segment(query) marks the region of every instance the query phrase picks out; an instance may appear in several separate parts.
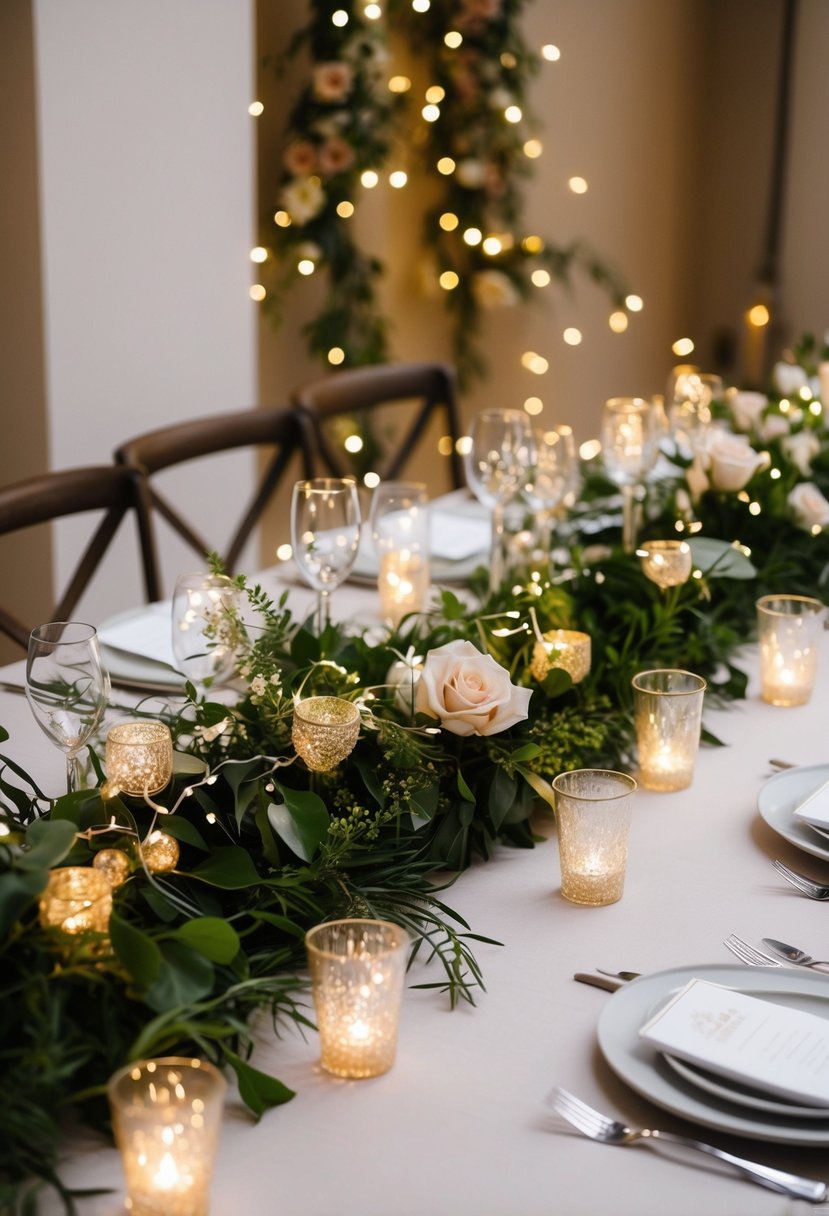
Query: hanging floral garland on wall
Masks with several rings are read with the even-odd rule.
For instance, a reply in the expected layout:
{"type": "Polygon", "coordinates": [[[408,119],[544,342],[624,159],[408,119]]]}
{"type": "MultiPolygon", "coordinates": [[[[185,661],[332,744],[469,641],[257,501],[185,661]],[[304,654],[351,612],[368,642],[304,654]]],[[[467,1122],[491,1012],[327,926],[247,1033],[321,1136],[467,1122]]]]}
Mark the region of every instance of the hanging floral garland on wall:
{"type": "MultiPolygon", "coordinates": [[[[624,309],[625,283],[595,254],[577,241],[563,246],[524,230],[522,188],[542,147],[539,140],[526,134],[536,126],[526,107],[528,88],[544,59],[525,42],[520,26],[524,0],[390,0],[385,26],[380,4],[312,0],[309,23],[293,38],[282,62],[307,49],[309,74],[289,117],[278,184],[277,210],[269,219],[263,249],[273,252],[273,280],[264,299],[278,321],[299,277],[326,271],[329,286],[318,312],[305,328],[310,351],[328,366],[353,366],[381,361],[388,356],[388,326],[377,295],[384,267],[376,256],[359,248],[353,235],[355,199],[374,186],[398,141],[418,150],[429,205],[422,224],[427,276],[452,317],[453,353],[462,386],[487,371],[480,344],[483,316],[489,310],[527,300],[553,280],[567,285],[576,267],[606,291],[616,309],[624,309]],[[387,36],[401,35],[427,82],[421,104],[409,77],[391,68],[387,36]]],[[[392,187],[405,185],[407,175],[401,169],[389,175],[392,187]]]]}

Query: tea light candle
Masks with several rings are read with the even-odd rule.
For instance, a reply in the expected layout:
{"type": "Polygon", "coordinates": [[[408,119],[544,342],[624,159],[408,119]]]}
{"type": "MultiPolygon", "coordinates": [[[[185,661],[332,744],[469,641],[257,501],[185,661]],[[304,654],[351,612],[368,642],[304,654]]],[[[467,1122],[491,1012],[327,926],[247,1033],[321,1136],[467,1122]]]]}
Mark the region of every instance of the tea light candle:
{"type": "Polygon", "coordinates": [[[423,553],[406,549],[382,551],[380,558],[378,581],[381,616],[393,626],[397,626],[405,615],[422,610],[426,602],[430,584],[429,561],[423,553]]]}
{"type": "Polygon", "coordinates": [[[168,784],[172,776],[172,740],[169,728],[163,722],[139,720],[118,724],[108,732],[106,744],[106,759],[107,781],[110,788],[129,795],[156,794],[168,784]]]}
{"type": "Polygon", "coordinates": [[[768,595],[757,601],[758,635],[760,654],[761,694],[763,701],[780,706],[795,706],[807,703],[811,696],[816,673],[823,612],[823,605],[819,600],[803,596],[788,596],[768,595]]]}
{"type": "Polygon", "coordinates": [[[647,578],[664,589],[685,583],[691,575],[692,567],[692,555],[690,547],[686,541],[676,540],[652,540],[637,550],[642,569],[647,578]]]}
{"type": "Polygon", "coordinates": [[[108,1093],[116,1142],[120,1151],[128,1193],[127,1206],[133,1216],[207,1216],[211,1181],[226,1085],[223,1077],[212,1064],[196,1059],[172,1057],[137,1062],[122,1069],[109,1080],[108,1093]]]}
{"type": "Polygon", "coordinates": [[[561,892],[563,897],[576,904],[600,906],[618,901],[623,895],[627,856],[632,797],[638,785],[631,776],[609,770],[586,769],[560,773],[553,781],[561,870],[561,892]]]}
{"type": "Polygon", "coordinates": [[[706,681],[693,673],[674,669],[660,669],[637,674],[632,680],[635,724],[640,768],[639,781],[645,788],[662,791],[677,791],[690,785],[701,732],[701,714],[706,681]]]}
{"type": "Polygon", "coordinates": [[[321,1046],[321,1066],[331,1074],[356,1079],[377,1076],[389,1070],[395,1060],[408,936],[401,927],[385,921],[352,919],[325,923],[310,930],[305,937],[321,1046]]]}
{"type": "Polygon", "coordinates": [[[107,934],[112,906],[112,887],[106,876],[97,869],[90,867],[69,866],[50,870],[47,885],[39,900],[39,920],[42,927],[56,929],[68,937],[91,932],[107,934]]]}
{"type": "Polygon", "coordinates": [[[556,629],[544,633],[541,640],[535,643],[530,673],[539,681],[543,680],[552,668],[561,668],[569,674],[574,684],[581,682],[589,673],[591,665],[591,640],[588,634],[572,630],[556,629]]]}
{"type": "Polygon", "coordinates": [[[304,699],[295,703],[292,727],[292,742],[297,752],[312,771],[326,772],[331,770],[351,753],[358,739],[360,727],[360,716],[358,707],[352,702],[334,696],[317,696],[304,699]]]}

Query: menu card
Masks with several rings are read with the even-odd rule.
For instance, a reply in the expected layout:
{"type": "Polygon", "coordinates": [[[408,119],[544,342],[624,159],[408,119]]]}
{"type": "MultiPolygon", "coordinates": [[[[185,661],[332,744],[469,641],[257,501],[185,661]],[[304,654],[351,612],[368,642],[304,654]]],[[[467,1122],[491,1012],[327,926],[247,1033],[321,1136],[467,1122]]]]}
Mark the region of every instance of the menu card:
{"type": "Polygon", "coordinates": [[[640,1029],[640,1037],[673,1055],[754,1087],[806,1105],[829,1107],[829,1020],[704,980],[692,979],[640,1029]]]}
{"type": "Polygon", "coordinates": [[[794,817],[822,828],[829,828],[829,779],[816,789],[802,802],[794,808],[794,817]]]}

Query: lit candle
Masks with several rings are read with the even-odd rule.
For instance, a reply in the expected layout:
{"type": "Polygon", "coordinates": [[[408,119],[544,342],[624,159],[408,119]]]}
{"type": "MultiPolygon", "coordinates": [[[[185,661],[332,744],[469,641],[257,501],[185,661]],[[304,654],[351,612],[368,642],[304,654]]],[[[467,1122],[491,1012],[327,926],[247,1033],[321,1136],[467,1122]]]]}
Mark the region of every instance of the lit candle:
{"type": "Polygon", "coordinates": [[[645,788],[663,791],[680,790],[690,785],[701,732],[701,714],[706,681],[693,673],[672,669],[663,669],[638,673],[632,680],[635,723],[640,770],[639,781],[645,788]]]}
{"type": "Polygon", "coordinates": [[[50,870],[47,885],[39,900],[39,919],[42,927],[55,929],[69,938],[86,933],[107,933],[112,906],[112,887],[106,876],[98,869],[90,867],[69,866],[50,870]]]}
{"type": "Polygon", "coordinates": [[[297,753],[312,771],[327,772],[334,768],[351,753],[359,737],[360,725],[360,714],[357,705],[343,698],[328,696],[314,696],[295,702],[292,726],[292,741],[297,753]]]}
{"type": "Polygon", "coordinates": [[[137,796],[157,793],[167,785],[172,775],[172,742],[170,728],[162,722],[141,720],[121,723],[111,728],[107,735],[106,748],[107,783],[111,791],[137,796]]]}
{"type": "Polygon", "coordinates": [[[389,1070],[395,1060],[408,935],[399,926],[383,921],[352,919],[325,923],[308,931],[306,941],[321,1048],[321,1066],[332,1074],[356,1079],[377,1076],[389,1070]]]}
{"type": "Polygon", "coordinates": [[[397,626],[405,615],[422,610],[426,602],[430,585],[429,562],[425,555],[416,551],[402,549],[383,552],[380,557],[378,584],[381,616],[393,626],[397,626]]]}
{"type": "Polygon", "coordinates": [[[116,1073],[109,1082],[108,1093],[116,1142],[120,1151],[128,1192],[127,1206],[133,1216],[207,1216],[211,1181],[226,1086],[223,1076],[210,1063],[196,1059],[168,1058],[135,1062],[116,1073]]]}
{"type": "Polygon", "coordinates": [[[690,547],[686,541],[676,540],[657,540],[648,542],[636,551],[640,559],[641,567],[647,578],[662,588],[684,584],[690,576],[692,569],[692,555],[690,547]]]}
{"type": "Polygon", "coordinates": [[[589,673],[591,665],[591,640],[588,634],[574,630],[556,629],[544,633],[540,639],[535,643],[531,665],[531,674],[539,681],[543,680],[552,668],[560,668],[569,674],[574,684],[581,682],[589,673]]]}
{"type": "Polygon", "coordinates": [[[758,636],[760,653],[761,695],[764,701],[780,706],[795,706],[807,703],[810,699],[815,679],[824,605],[819,600],[803,596],[784,596],[768,595],[757,601],[758,636]]]}
{"type": "Polygon", "coordinates": [[[559,774],[553,782],[561,868],[561,892],[563,897],[576,904],[599,906],[617,902],[623,895],[632,800],[638,784],[631,776],[609,770],[583,769],[559,774]]]}

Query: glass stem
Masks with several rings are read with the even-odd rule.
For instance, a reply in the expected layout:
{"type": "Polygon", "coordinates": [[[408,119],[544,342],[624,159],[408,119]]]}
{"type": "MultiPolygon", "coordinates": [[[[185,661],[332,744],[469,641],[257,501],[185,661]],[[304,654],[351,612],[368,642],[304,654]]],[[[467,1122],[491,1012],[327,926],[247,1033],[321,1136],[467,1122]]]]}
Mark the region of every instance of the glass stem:
{"type": "Polygon", "coordinates": [[[66,759],[67,793],[73,793],[82,789],[82,771],[77,753],[67,755],[66,759]]]}
{"type": "Polygon", "coordinates": [[[489,589],[490,593],[496,592],[501,585],[504,575],[504,552],[503,548],[504,528],[504,504],[498,503],[493,507],[491,522],[491,543],[489,589]]]}
{"type": "Polygon", "coordinates": [[[634,485],[622,485],[623,511],[623,548],[625,553],[633,553],[636,546],[636,523],[637,505],[634,485]]]}
{"type": "Polygon", "coordinates": [[[330,622],[330,605],[331,593],[327,590],[321,590],[318,597],[317,616],[317,623],[318,635],[321,635],[330,622]]]}

